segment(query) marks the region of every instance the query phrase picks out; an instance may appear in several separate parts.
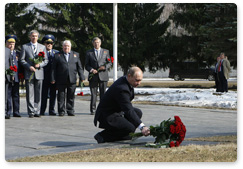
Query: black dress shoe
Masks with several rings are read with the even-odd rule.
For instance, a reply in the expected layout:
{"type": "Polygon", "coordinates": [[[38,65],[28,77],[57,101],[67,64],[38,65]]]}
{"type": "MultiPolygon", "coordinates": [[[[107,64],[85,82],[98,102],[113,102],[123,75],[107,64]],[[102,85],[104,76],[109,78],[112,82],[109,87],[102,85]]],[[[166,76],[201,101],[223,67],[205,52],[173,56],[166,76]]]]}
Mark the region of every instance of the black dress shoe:
{"type": "Polygon", "coordinates": [[[98,143],[98,144],[103,143],[105,143],[104,139],[98,132],[94,137],[98,143]]]}
{"type": "Polygon", "coordinates": [[[30,113],[29,118],[34,118],[34,116],[35,115],[31,114],[30,113]]]}
{"type": "Polygon", "coordinates": [[[68,116],[75,116],[75,114],[71,113],[69,113],[68,116]]]}
{"type": "Polygon", "coordinates": [[[45,116],[45,113],[40,113],[41,116],[45,116]]]}
{"type": "Polygon", "coordinates": [[[15,114],[14,112],[13,117],[21,117],[21,115],[16,113],[15,114]]]}
{"type": "Polygon", "coordinates": [[[49,113],[49,116],[56,116],[56,113],[49,113]]]}
{"type": "Polygon", "coordinates": [[[10,115],[5,115],[5,119],[10,119],[10,115]]]}
{"type": "Polygon", "coordinates": [[[40,114],[35,114],[34,117],[41,117],[40,114]]]}
{"type": "Polygon", "coordinates": [[[94,115],[96,113],[92,112],[91,111],[90,115],[94,115]]]}

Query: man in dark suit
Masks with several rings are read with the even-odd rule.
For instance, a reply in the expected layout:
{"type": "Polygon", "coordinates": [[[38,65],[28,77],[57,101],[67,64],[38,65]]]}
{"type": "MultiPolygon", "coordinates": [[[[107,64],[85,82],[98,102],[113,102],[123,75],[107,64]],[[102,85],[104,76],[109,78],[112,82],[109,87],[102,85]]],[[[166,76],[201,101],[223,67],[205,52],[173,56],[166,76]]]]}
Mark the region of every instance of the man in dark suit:
{"type": "Polygon", "coordinates": [[[93,114],[94,116],[96,109],[97,91],[99,86],[100,97],[100,101],[103,96],[106,90],[108,79],[109,81],[108,71],[111,66],[111,62],[109,62],[110,58],[109,50],[101,48],[101,40],[97,37],[95,37],[92,42],[94,48],[86,52],[85,68],[89,73],[89,79],[88,77],[91,94],[90,112],[92,116],[93,114]]]}
{"type": "MultiPolygon", "coordinates": [[[[7,107],[8,91],[8,87],[11,82],[11,79],[9,74],[8,76],[5,72],[5,119],[10,119],[10,117],[7,113],[7,107]]],[[[10,49],[6,47],[5,48],[5,70],[9,69],[10,65],[11,67],[10,58],[10,49]]]]}
{"type": "Polygon", "coordinates": [[[48,57],[46,55],[46,49],[44,45],[38,43],[39,32],[35,30],[32,30],[29,35],[30,39],[31,42],[23,45],[21,51],[20,58],[20,62],[23,66],[25,69],[25,74],[24,74],[26,86],[26,97],[28,114],[30,118],[36,117],[40,117],[41,98],[42,82],[44,78],[44,74],[43,67],[47,65],[48,61],[48,57]],[[43,61],[40,63],[35,64],[33,61],[34,58],[38,58],[39,51],[40,52],[44,52],[45,56],[43,57],[43,61]],[[31,80],[31,77],[32,73],[34,73],[34,74],[31,80]]]}
{"type": "Polygon", "coordinates": [[[21,117],[20,113],[19,112],[19,80],[18,75],[20,66],[18,63],[18,59],[20,54],[19,52],[15,50],[15,44],[17,39],[16,35],[10,34],[12,35],[7,35],[5,38],[6,47],[10,49],[11,53],[10,58],[11,65],[17,67],[17,71],[13,77],[11,77],[11,82],[9,86],[8,87],[8,92],[7,111],[7,115],[10,119],[11,112],[13,107],[13,117],[21,117]]]}
{"type": "Polygon", "coordinates": [[[45,35],[42,40],[42,44],[43,42],[45,46],[47,51],[48,60],[49,60],[48,64],[44,67],[44,77],[42,89],[41,105],[41,109],[40,113],[42,117],[43,115],[44,117],[47,104],[47,100],[49,97],[49,114],[50,116],[54,116],[56,115],[55,111],[56,93],[56,84],[51,84],[51,70],[54,58],[54,55],[60,51],[53,49],[53,45],[55,40],[55,37],[54,36],[49,34],[50,35],[45,35]]]}
{"type": "Polygon", "coordinates": [[[85,79],[83,72],[83,70],[80,59],[79,55],[80,54],[73,51],[71,51],[71,43],[68,39],[63,42],[63,49],[64,50],[59,53],[55,54],[54,61],[53,61],[51,77],[51,82],[52,84],[56,83],[56,86],[58,90],[58,98],[57,96],[58,104],[58,110],[59,116],[64,116],[65,112],[67,112],[68,116],[74,116],[74,104],[77,75],[77,72],[81,81],[84,81],[85,79]],[[66,95],[66,107],[65,104],[65,93],[66,95]],[[67,95],[65,91],[65,90],[67,89],[67,95]]]}
{"type": "Polygon", "coordinates": [[[140,68],[136,67],[133,67],[128,70],[128,75],[120,78],[111,85],[104,95],[98,106],[95,116],[94,121],[95,127],[97,124],[97,120],[99,123],[99,128],[105,128],[102,132],[97,133],[94,137],[98,143],[111,142],[120,140],[124,140],[131,139],[129,133],[135,132],[136,128],[139,128],[144,136],[151,134],[149,128],[144,125],[141,120],[142,115],[142,111],[139,109],[134,107],[131,103],[134,97],[134,87],[137,87],[140,83],[143,77],[143,74],[140,68]]]}

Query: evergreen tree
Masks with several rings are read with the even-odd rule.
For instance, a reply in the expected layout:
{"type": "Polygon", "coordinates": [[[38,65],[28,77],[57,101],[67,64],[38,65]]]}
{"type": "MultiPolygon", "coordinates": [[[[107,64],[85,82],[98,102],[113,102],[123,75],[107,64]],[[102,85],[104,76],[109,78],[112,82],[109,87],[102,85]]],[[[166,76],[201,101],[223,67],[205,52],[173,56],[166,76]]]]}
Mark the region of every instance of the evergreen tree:
{"type": "Polygon", "coordinates": [[[225,52],[233,66],[237,66],[237,8],[235,4],[218,4],[175,4],[176,8],[174,14],[170,17],[176,24],[182,26],[188,33],[180,37],[171,37],[178,42],[178,39],[183,40],[185,49],[180,55],[185,59],[188,57],[201,61],[207,60],[210,65],[216,62],[216,58],[221,52],[225,52]],[[189,51],[189,56],[184,54],[188,54],[186,51],[189,51]]]}
{"type": "Polygon", "coordinates": [[[157,62],[157,56],[161,51],[161,44],[162,37],[166,30],[169,25],[168,21],[161,24],[159,18],[164,8],[156,4],[147,3],[143,4],[130,4],[119,4],[118,7],[118,55],[119,63],[123,70],[125,75],[127,70],[131,65],[135,65],[139,66],[143,70],[145,70],[145,67],[148,66],[150,71],[155,71],[162,66],[162,65],[157,62]]]}
{"type": "Polygon", "coordinates": [[[13,34],[17,35],[18,39],[16,44],[16,48],[21,49],[21,45],[22,45],[30,41],[29,36],[30,35],[28,35],[30,31],[37,28],[36,17],[36,11],[34,10],[28,10],[27,7],[31,4],[25,3],[9,3],[5,5],[5,35],[12,34],[13,34]]]}
{"type": "Polygon", "coordinates": [[[72,50],[79,52],[80,54],[82,64],[86,63],[85,62],[85,54],[87,50],[93,47],[91,42],[94,37],[97,36],[102,39],[102,47],[109,49],[112,54],[112,4],[107,4],[77,3],[79,4],[71,3],[52,3],[46,5],[50,11],[37,10],[40,16],[43,16],[38,19],[38,23],[42,24],[42,34],[52,34],[56,37],[56,41],[55,48],[62,50],[62,41],[67,39],[71,40],[72,44],[72,50]]]}

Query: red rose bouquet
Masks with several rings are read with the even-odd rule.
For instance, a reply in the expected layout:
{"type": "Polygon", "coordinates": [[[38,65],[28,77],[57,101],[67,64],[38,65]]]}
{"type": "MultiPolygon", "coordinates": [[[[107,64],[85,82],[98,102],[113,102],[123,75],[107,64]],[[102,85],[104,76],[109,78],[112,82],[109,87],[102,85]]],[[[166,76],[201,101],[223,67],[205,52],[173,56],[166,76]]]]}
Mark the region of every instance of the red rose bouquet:
{"type": "MultiPolygon", "coordinates": [[[[37,58],[32,59],[30,58],[31,61],[35,63],[33,64],[40,64],[43,60],[45,56],[45,53],[42,51],[38,53],[40,54],[37,55],[37,58]]],[[[31,75],[30,80],[29,78],[29,83],[33,77],[33,76],[35,72],[34,71],[31,75]]]]}
{"type": "MultiPolygon", "coordinates": [[[[102,66],[105,66],[109,63],[111,63],[109,62],[113,63],[114,59],[111,55],[111,59],[109,58],[107,58],[107,60],[105,64],[102,66]]],[[[89,78],[90,81],[93,77],[94,75],[94,73],[90,73],[88,78],[89,78]]],[[[96,70],[99,72],[100,70],[101,69],[96,70]]]]}
{"type": "MultiPolygon", "coordinates": [[[[161,122],[160,125],[152,126],[150,126],[150,135],[154,137],[155,137],[155,144],[146,144],[146,146],[151,147],[164,147],[162,146],[169,147],[177,147],[181,144],[185,137],[186,133],[186,128],[184,124],[182,122],[179,116],[174,116],[174,120],[169,119],[161,122]]],[[[132,136],[134,138],[143,136],[142,133],[131,133],[130,136],[132,136]]]]}
{"type": "Polygon", "coordinates": [[[14,66],[10,66],[10,67],[8,70],[7,68],[5,72],[7,75],[14,76],[15,74],[16,71],[17,73],[17,67],[15,64],[14,66]]]}

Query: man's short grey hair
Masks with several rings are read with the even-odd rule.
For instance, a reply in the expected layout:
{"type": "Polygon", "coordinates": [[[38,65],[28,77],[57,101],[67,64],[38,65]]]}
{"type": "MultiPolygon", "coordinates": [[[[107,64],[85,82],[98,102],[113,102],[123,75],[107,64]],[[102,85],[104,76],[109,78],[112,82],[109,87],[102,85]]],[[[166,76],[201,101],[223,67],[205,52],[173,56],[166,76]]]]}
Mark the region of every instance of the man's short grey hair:
{"type": "Polygon", "coordinates": [[[94,41],[99,40],[101,44],[101,39],[97,37],[95,37],[94,39],[93,37],[92,43],[94,43],[94,41]]]}
{"type": "Polygon", "coordinates": [[[129,68],[127,72],[127,76],[129,74],[133,77],[137,71],[141,71],[142,73],[142,71],[139,67],[135,66],[133,66],[129,68]]]}
{"type": "Polygon", "coordinates": [[[39,32],[36,30],[32,30],[31,32],[30,30],[29,36],[30,36],[34,33],[36,33],[38,36],[39,38],[39,32]]]}
{"type": "Polygon", "coordinates": [[[64,46],[66,44],[70,45],[71,48],[71,41],[70,40],[66,40],[64,41],[63,42],[62,46],[64,46]]]}

